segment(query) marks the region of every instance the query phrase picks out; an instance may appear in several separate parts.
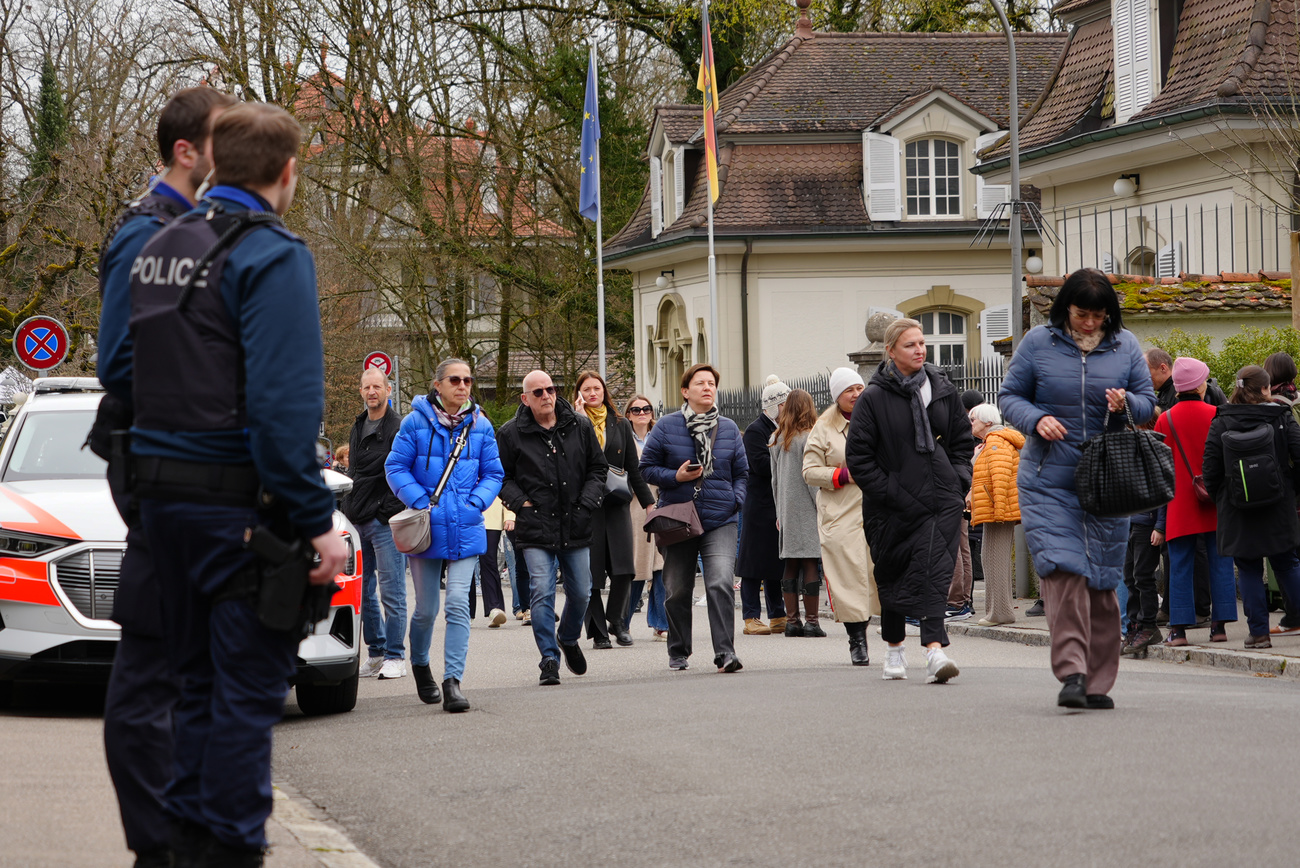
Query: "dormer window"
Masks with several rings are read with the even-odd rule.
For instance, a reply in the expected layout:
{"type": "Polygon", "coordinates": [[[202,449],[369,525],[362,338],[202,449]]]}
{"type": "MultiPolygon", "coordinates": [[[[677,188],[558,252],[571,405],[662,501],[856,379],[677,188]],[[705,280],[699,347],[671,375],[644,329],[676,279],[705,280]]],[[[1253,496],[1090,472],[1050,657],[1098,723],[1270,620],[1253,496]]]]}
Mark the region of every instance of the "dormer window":
{"type": "Polygon", "coordinates": [[[677,149],[668,149],[663,156],[663,177],[664,191],[663,200],[663,223],[664,227],[671,226],[678,218],[677,206],[676,179],[677,173],[677,162],[679,155],[677,149]]]}
{"type": "Polygon", "coordinates": [[[906,203],[908,217],[961,217],[961,163],[958,144],[944,139],[922,139],[906,143],[905,149],[906,203]]]}

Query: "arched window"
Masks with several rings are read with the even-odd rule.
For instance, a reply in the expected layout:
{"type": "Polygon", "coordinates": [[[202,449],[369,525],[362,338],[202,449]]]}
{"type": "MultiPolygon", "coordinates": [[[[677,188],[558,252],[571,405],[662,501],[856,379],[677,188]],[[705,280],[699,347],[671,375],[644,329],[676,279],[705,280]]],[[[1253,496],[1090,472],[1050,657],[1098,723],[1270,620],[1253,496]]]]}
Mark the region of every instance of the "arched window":
{"type": "Polygon", "coordinates": [[[961,168],[960,149],[957,143],[941,139],[921,139],[906,143],[905,149],[906,208],[908,217],[956,217],[961,215],[961,168]]]}
{"type": "Polygon", "coordinates": [[[1138,247],[1129,253],[1126,263],[1130,274],[1146,276],[1152,276],[1156,274],[1157,253],[1148,247],[1138,247]]]}
{"type": "Polygon", "coordinates": [[[927,346],[927,360],[934,364],[941,366],[961,365],[965,363],[967,337],[966,318],[964,314],[951,311],[929,311],[916,315],[916,319],[921,323],[927,346]]]}

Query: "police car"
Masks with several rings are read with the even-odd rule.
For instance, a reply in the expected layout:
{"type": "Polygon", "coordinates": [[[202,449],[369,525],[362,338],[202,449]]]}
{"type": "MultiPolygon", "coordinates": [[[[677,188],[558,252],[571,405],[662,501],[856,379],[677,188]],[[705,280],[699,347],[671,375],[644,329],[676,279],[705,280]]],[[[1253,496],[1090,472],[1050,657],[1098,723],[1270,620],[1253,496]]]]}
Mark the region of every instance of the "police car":
{"type": "MultiPolygon", "coordinates": [[[[125,528],[113,503],[105,476],[105,463],[83,446],[104,391],[94,378],[49,378],[36,381],[34,392],[5,421],[6,430],[0,448],[0,705],[8,700],[16,681],[107,682],[120,629],[110,618],[125,542],[125,528]]],[[[334,514],[334,528],[347,539],[349,554],[329,614],[299,646],[295,684],[298,705],[305,714],[345,713],[356,705],[360,652],[361,570],[358,533],[338,509],[334,514]]],[[[352,487],[348,477],[326,469],[323,473],[337,498],[352,487]]]]}

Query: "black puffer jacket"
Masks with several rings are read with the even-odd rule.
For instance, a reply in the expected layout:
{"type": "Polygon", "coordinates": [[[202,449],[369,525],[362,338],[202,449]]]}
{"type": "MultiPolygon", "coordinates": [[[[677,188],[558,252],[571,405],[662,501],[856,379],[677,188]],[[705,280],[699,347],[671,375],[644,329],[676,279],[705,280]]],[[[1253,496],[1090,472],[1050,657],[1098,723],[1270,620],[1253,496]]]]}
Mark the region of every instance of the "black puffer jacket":
{"type": "Polygon", "coordinates": [[[377,431],[363,438],[362,434],[368,413],[363,410],[354,422],[349,438],[349,474],[353,480],[353,486],[343,504],[343,512],[353,524],[361,524],[376,518],[385,525],[392,516],[406,508],[392,491],[387,482],[384,465],[401,426],[401,418],[390,406],[381,420],[377,431]]]}
{"type": "Polygon", "coordinates": [[[969,421],[956,388],[941,370],[929,364],[925,366],[933,393],[927,411],[936,446],[932,453],[921,453],[915,448],[911,400],[895,375],[880,367],[855,405],[847,435],[845,463],[863,493],[864,528],[874,564],[875,578],[883,608],[915,617],[943,617],[955,562],[965,494],[970,487],[974,441],[969,421]]]}
{"type": "Polygon", "coordinates": [[[776,428],[775,423],[763,412],[744,431],[743,439],[748,465],[749,475],[742,515],[739,549],[735,570],[736,574],[749,579],[779,582],[783,576],[784,563],[779,554],[779,533],[776,526],[777,517],[771,482],[771,463],[768,442],[776,428]]]}
{"type": "Polygon", "coordinates": [[[1297,516],[1295,493],[1300,480],[1300,429],[1288,407],[1273,403],[1260,404],[1226,404],[1219,407],[1208,431],[1203,460],[1203,474],[1207,489],[1215,499],[1218,511],[1216,540],[1220,555],[1249,558],[1281,554],[1300,546],[1300,520],[1297,516]],[[1274,428],[1274,446],[1284,488],[1283,498],[1274,504],[1252,508],[1237,508],[1229,502],[1222,437],[1225,432],[1246,431],[1266,423],[1274,428]]]}
{"type": "Polygon", "coordinates": [[[521,547],[568,549],[590,546],[592,539],[592,512],[602,507],[608,464],[591,423],[558,397],[555,409],[557,420],[554,428],[544,429],[536,422],[530,409],[522,404],[514,418],[501,427],[497,435],[501,463],[506,473],[500,494],[503,503],[516,514],[516,544],[521,547]]]}

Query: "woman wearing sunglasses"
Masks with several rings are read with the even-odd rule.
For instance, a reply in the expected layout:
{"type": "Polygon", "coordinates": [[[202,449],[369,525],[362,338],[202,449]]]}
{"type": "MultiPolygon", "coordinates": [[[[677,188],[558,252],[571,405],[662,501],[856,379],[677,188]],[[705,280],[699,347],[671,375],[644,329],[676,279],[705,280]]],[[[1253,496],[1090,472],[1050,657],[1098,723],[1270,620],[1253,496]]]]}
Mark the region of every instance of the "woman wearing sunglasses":
{"type": "MultiPolygon", "coordinates": [[[[649,513],[655,506],[643,507],[634,499],[629,506],[631,516],[635,575],[624,616],[624,624],[629,626],[636,604],[640,601],[642,592],[647,584],[650,588],[646,611],[646,619],[656,641],[666,641],[668,624],[664,608],[664,588],[662,576],[663,559],[661,553],[642,529],[649,513]]],[[[631,426],[639,460],[655,422],[653,405],[646,396],[639,394],[626,401],[624,413],[631,426]]],[[[652,496],[657,499],[658,490],[649,485],[652,496]]]]}
{"type": "Polygon", "coordinates": [[[454,357],[439,363],[430,394],[414,398],[411,411],[404,419],[384,467],[389,486],[406,507],[430,510],[431,545],[422,553],[407,555],[415,591],[416,603],[410,626],[412,671],[420,700],[432,704],[439,702],[439,692],[430,668],[430,649],[439,606],[440,581],[444,563],[447,569],[442,700],[446,712],[468,711],[469,703],[460,691],[470,634],[469,596],[478,557],[488,549],[483,514],[502,488],[504,474],[492,425],[471,397],[473,379],[468,363],[454,357]],[[462,437],[464,443],[435,505],[433,497],[462,437]]]}
{"type": "MultiPolygon", "coordinates": [[[[631,646],[633,641],[627,629],[624,615],[636,569],[633,544],[634,528],[628,503],[607,496],[601,508],[593,512],[590,552],[592,588],[586,619],[587,634],[595,649],[610,649],[612,635],[620,646],[631,646]],[[607,602],[601,598],[608,577],[610,588],[607,602]]],[[[634,498],[644,508],[653,504],[653,497],[639,470],[639,454],[631,424],[617,413],[602,377],[595,370],[585,370],[577,376],[574,407],[583,411],[591,422],[610,468],[623,471],[634,498]]]]}

